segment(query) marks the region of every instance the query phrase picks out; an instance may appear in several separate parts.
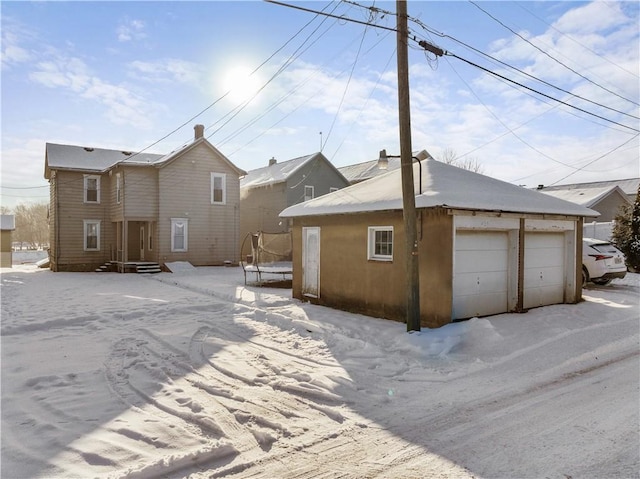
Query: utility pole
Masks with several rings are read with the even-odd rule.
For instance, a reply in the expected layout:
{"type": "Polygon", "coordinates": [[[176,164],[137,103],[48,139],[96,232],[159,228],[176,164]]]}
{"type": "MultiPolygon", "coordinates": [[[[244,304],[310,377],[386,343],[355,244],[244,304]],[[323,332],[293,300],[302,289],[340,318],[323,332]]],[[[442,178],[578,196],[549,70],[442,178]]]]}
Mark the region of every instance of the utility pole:
{"type": "Polygon", "coordinates": [[[396,0],[397,8],[397,52],[398,86],[399,132],[403,204],[403,215],[406,240],[406,280],[407,304],[406,317],[407,331],[420,331],[420,308],[419,263],[416,219],[415,196],[413,173],[410,115],[409,73],[408,68],[408,45],[407,4],[406,0],[396,0]]]}

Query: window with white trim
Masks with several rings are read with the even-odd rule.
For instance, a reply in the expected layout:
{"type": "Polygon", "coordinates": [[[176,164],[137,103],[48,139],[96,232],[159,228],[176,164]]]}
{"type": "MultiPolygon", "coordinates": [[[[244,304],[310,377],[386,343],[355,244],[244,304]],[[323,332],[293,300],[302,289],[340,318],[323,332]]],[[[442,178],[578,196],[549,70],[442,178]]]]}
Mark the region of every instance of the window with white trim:
{"type": "Polygon", "coordinates": [[[340,189],[336,187],[330,187],[329,190],[330,194],[332,192],[338,191],[340,189]]]}
{"type": "Polygon", "coordinates": [[[101,220],[83,220],[84,227],[83,228],[83,233],[84,237],[83,244],[84,251],[100,251],[100,230],[101,220]]]}
{"type": "Polygon", "coordinates": [[[226,204],[226,174],[211,172],[211,204],[226,204]]]}
{"type": "Polygon", "coordinates": [[[306,201],[310,200],[314,198],[314,186],[310,185],[305,185],[304,190],[304,201],[306,201]]]}
{"type": "Polygon", "coordinates": [[[184,218],[171,218],[171,252],[184,252],[188,251],[188,219],[184,218]]]}
{"type": "Polygon", "coordinates": [[[368,228],[368,260],[389,261],[393,260],[393,226],[376,226],[368,228]]]}
{"type": "Polygon", "coordinates": [[[148,223],[148,247],[149,251],[153,251],[153,237],[154,227],[154,223],[148,223]]]}
{"type": "Polygon", "coordinates": [[[121,173],[116,173],[116,203],[119,204],[121,203],[121,173]]]}
{"type": "Polygon", "coordinates": [[[99,175],[84,175],[84,203],[100,203],[100,181],[101,179],[99,175]]]}

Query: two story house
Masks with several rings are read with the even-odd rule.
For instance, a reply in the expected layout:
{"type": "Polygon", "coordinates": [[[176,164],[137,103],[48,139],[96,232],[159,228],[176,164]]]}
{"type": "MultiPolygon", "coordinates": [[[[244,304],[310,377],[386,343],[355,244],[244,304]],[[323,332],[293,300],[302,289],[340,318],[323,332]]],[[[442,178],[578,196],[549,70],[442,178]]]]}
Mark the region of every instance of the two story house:
{"type": "Polygon", "coordinates": [[[50,266],[52,271],[92,271],[108,261],[117,265],[119,271],[127,271],[126,266],[152,262],[161,266],[167,262],[187,261],[196,266],[237,263],[239,256],[240,193],[239,178],[245,174],[204,138],[204,125],[196,125],[194,141],[167,155],[142,153],[46,143],[45,177],[50,182],[50,266]]]}

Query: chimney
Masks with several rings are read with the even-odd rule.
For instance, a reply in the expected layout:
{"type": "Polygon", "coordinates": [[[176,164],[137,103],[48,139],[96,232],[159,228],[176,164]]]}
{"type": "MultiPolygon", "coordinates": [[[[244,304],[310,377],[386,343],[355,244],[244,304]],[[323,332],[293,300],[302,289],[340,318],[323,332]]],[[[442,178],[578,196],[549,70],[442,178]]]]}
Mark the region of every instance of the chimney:
{"type": "Polygon", "coordinates": [[[204,125],[198,124],[194,126],[195,133],[195,137],[194,139],[196,140],[200,138],[203,138],[204,134],[204,125]]]}
{"type": "Polygon", "coordinates": [[[272,157],[269,161],[269,166],[272,166],[276,164],[277,163],[277,159],[276,161],[275,157],[272,157]]]}

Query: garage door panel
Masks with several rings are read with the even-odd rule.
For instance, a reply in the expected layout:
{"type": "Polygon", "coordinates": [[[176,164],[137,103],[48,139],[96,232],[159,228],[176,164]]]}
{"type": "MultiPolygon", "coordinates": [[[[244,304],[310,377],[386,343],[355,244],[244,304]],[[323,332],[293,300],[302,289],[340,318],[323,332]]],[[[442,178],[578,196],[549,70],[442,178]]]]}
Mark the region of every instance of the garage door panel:
{"type": "Polygon", "coordinates": [[[505,305],[507,300],[507,293],[493,293],[491,294],[483,294],[482,296],[474,295],[467,295],[458,297],[454,305],[454,309],[453,313],[455,318],[464,318],[503,313],[504,309],[503,305],[505,305]]]}
{"type": "Polygon", "coordinates": [[[480,253],[477,251],[463,251],[456,254],[456,259],[455,272],[473,272],[496,271],[506,271],[507,267],[507,258],[505,254],[505,250],[494,250],[488,251],[484,250],[480,253]]]}
{"type": "Polygon", "coordinates": [[[524,307],[527,308],[560,303],[564,302],[564,287],[566,274],[565,257],[565,246],[564,233],[528,233],[525,237],[524,302],[524,307]]]}
{"type": "Polygon", "coordinates": [[[477,273],[459,274],[456,276],[457,282],[456,292],[461,295],[478,294],[497,292],[505,292],[507,287],[506,276],[503,272],[483,272],[480,277],[477,273]]]}
{"type": "Polygon", "coordinates": [[[508,235],[506,231],[463,231],[457,230],[456,235],[454,269],[454,279],[452,317],[457,319],[501,313],[507,311],[508,271],[508,235]]]}

